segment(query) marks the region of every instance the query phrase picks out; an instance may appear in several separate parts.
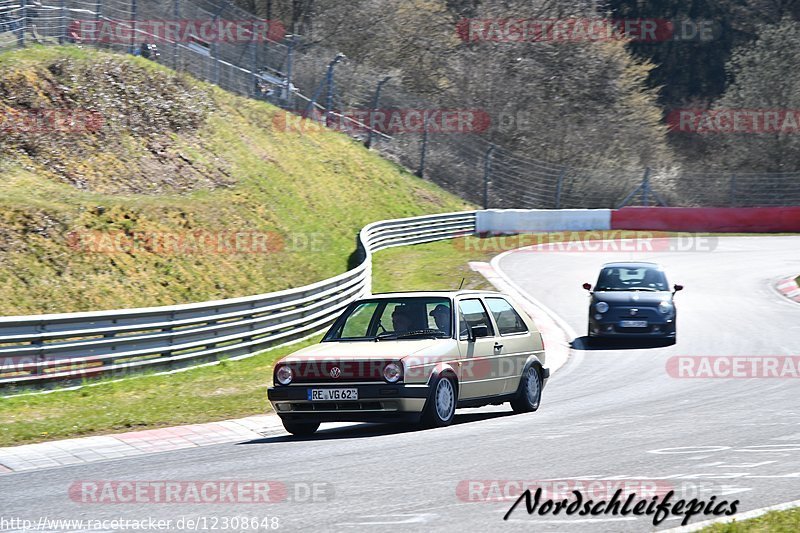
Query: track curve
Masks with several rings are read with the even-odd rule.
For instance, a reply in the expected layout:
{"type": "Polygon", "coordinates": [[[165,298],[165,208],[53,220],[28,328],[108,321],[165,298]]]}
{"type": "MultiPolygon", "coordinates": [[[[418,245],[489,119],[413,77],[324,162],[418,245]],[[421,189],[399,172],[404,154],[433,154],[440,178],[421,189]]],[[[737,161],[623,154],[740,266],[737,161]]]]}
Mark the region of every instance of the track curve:
{"type": "MultiPolygon", "coordinates": [[[[520,507],[506,523],[501,519],[514,500],[485,503],[469,502],[459,490],[470,480],[633,479],[695,492],[699,498],[740,499],[742,511],[798,499],[800,492],[800,379],[675,379],[666,373],[666,359],[675,355],[800,355],[800,306],[779,296],[771,282],[800,269],[800,237],[733,237],[720,239],[715,251],[636,254],[514,252],[497,262],[512,280],[562,317],[579,335],[585,332],[587,296],[580,283],[594,282],[600,263],[620,259],[656,260],[664,264],[671,282],[685,284],[686,290],[678,295],[678,343],[669,347],[612,346],[599,350],[574,350],[569,362],[550,379],[539,413],[512,416],[508,406],[459,411],[452,427],[423,431],[364,425],[325,426],[316,437],[298,441],[282,436],[167,453],[2,476],[3,517],[115,518],[124,515],[170,519],[216,515],[279,516],[282,529],[318,531],[480,530],[597,531],[646,531],[654,528],[648,517],[603,517],[527,516],[520,507]],[[325,483],[329,491],[315,502],[284,502],[267,505],[127,504],[103,505],[78,503],[68,498],[69,487],[77,480],[270,480],[325,483]]],[[[660,528],[678,526],[679,520],[666,520],[660,528]]]]}

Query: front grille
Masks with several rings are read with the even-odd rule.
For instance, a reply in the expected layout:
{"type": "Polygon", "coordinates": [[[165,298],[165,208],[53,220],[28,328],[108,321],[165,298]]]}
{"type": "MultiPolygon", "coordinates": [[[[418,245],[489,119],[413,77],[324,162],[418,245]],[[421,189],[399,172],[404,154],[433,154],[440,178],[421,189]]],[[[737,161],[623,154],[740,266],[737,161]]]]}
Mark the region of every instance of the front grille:
{"type": "Polygon", "coordinates": [[[332,384],[361,382],[384,381],[383,372],[386,365],[394,360],[329,361],[313,361],[295,362],[290,364],[294,371],[294,378],[293,383],[328,383],[332,384]],[[339,370],[334,372],[335,368],[339,370]]]}

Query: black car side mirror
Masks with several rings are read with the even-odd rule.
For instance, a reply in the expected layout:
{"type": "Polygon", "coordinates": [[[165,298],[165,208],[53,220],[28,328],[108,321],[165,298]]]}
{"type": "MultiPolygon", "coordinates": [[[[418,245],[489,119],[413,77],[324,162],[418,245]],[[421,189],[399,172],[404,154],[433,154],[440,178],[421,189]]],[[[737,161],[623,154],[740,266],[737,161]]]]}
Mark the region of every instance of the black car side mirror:
{"type": "Polygon", "coordinates": [[[684,286],[679,284],[675,284],[673,287],[674,291],[673,294],[684,289],[684,286]]]}
{"type": "Polygon", "coordinates": [[[469,328],[470,336],[469,340],[473,341],[479,338],[483,338],[489,336],[488,326],[484,325],[479,325],[469,328]]]}
{"type": "Polygon", "coordinates": [[[586,290],[589,291],[591,291],[592,285],[589,283],[585,283],[581,286],[586,290]]]}

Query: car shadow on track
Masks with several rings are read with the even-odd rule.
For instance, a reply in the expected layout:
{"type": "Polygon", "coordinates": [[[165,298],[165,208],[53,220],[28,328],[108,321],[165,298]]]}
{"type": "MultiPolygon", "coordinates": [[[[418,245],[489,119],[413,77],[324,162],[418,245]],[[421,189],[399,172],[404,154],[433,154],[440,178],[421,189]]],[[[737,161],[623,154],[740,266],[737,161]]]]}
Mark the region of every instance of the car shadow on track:
{"type": "MultiPolygon", "coordinates": [[[[360,438],[364,438],[422,431],[428,430],[420,425],[410,424],[388,424],[358,423],[349,426],[326,429],[324,425],[314,435],[303,437],[281,434],[237,443],[236,445],[269,444],[285,442],[304,441],[317,441],[360,438]]],[[[514,415],[513,411],[503,411],[473,412],[460,414],[456,414],[452,426],[472,423],[485,420],[496,419],[514,415]]]]}
{"type": "Polygon", "coordinates": [[[633,338],[624,339],[622,338],[598,338],[583,336],[571,340],[570,347],[577,350],[592,351],[623,350],[635,350],[653,348],[661,348],[674,345],[676,341],[669,339],[633,338]]]}

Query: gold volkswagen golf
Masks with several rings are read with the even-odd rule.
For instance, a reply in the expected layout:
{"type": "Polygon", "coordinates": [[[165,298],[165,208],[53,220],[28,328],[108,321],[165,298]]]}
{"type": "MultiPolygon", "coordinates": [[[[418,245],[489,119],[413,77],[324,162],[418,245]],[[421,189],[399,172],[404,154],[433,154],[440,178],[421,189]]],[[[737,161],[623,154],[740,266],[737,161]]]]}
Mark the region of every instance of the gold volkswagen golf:
{"type": "Polygon", "coordinates": [[[543,388],[549,376],[542,338],[531,318],[504,294],[486,291],[455,291],[378,294],[353,302],[334,323],[319,344],[301,350],[279,361],[274,368],[274,386],[269,388],[268,397],[288,432],[298,435],[313,434],[322,422],[389,422],[422,423],[433,428],[452,424],[456,408],[481,406],[509,402],[515,412],[530,412],[538,409],[543,388]]]}

